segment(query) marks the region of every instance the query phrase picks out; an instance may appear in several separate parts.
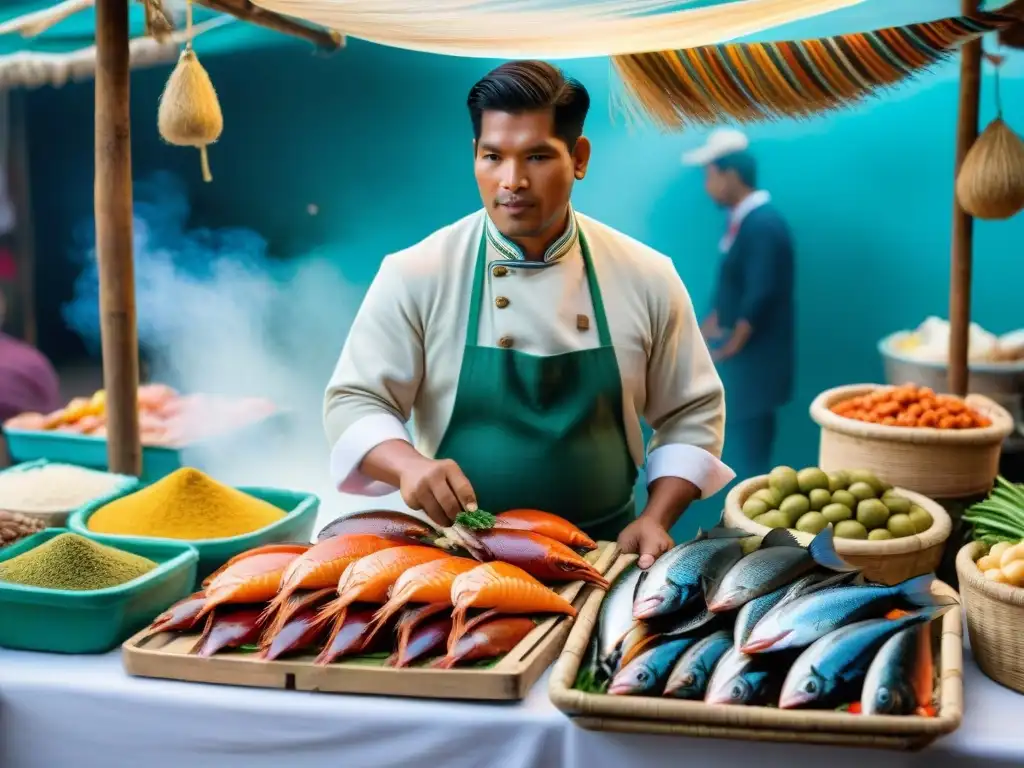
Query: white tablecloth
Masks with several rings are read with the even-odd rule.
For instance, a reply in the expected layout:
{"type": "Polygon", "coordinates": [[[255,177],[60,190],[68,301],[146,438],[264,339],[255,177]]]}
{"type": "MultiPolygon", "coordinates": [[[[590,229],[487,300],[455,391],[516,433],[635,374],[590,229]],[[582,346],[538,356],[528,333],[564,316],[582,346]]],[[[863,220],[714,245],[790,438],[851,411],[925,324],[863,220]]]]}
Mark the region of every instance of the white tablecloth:
{"type": "Polygon", "coordinates": [[[799,760],[830,768],[937,768],[981,764],[991,768],[1024,765],[1024,698],[984,678],[970,660],[966,660],[965,720],[959,731],[917,754],[589,732],[578,728],[549,703],[544,678],[523,703],[491,705],[376,697],[360,697],[202,685],[130,678],[122,670],[117,652],[99,657],[71,657],[0,650],[0,768],[236,768],[323,768],[328,765],[355,768],[592,768],[640,764],[647,768],[746,766],[790,768],[799,760]]]}

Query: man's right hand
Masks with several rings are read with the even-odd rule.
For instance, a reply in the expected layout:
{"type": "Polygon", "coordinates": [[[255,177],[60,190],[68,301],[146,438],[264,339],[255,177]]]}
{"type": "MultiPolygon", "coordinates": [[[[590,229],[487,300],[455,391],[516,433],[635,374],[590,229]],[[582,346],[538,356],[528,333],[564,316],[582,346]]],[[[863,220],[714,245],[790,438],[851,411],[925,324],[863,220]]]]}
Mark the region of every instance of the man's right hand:
{"type": "Polygon", "coordinates": [[[723,331],[718,322],[717,312],[713,312],[704,322],[701,327],[701,332],[706,342],[715,341],[721,339],[723,335],[723,331]]]}
{"type": "Polygon", "coordinates": [[[449,459],[434,460],[423,457],[418,461],[410,462],[399,475],[401,497],[411,509],[424,511],[437,525],[448,526],[461,511],[474,511],[478,508],[475,494],[469,481],[455,462],[449,459]]]}

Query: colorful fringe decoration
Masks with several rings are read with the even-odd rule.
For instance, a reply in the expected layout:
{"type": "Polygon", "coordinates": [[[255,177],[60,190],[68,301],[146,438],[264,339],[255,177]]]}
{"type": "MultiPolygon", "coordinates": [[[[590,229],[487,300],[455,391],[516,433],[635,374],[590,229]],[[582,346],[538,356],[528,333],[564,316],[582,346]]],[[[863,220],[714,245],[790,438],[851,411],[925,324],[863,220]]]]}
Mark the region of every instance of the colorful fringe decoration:
{"type": "Polygon", "coordinates": [[[717,45],[681,50],[614,56],[613,64],[624,86],[625,105],[632,114],[643,113],[664,128],[681,128],[687,125],[707,125],[730,121],[743,122],[805,117],[851,105],[920,73],[952,55],[961,44],[994,30],[1008,27],[1018,20],[1000,13],[981,13],[971,17],[958,17],[867,32],[798,41],[717,45]]]}

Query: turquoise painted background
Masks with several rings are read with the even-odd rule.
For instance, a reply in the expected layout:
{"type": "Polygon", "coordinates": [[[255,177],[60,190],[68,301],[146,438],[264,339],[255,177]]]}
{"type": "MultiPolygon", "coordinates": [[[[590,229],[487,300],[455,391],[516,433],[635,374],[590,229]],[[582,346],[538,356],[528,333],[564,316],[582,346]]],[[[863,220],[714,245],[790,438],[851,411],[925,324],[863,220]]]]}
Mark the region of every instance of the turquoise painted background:
{"type": "MultiPolygon", "coordinates": [[[[300,255],[315,247],[326,250],[351,284],[364,291],[384,254],[404,247],[479,205],[471,170],[471,133],[463,102],[469,86],[494,62],[433,57],[350,41],[348,49],[324,59],[299,44],[205,59],[225,112],[226,130],[210,154],[216,183],[201,184],[196,152],[162,145],[155,128],[156,102],[168,70],[141,71],[132,77],[135,176],[171,168],[188,180],[195,226],[251,226],[267,238],[274,255],[300,255]]],[[[957,85],[955,64],[854,109],[800,123],[784,122],[750,128],[763,180],[794,229],[798,250],[799,392],[783,416],[775,460],[800,466],[815,461],[818,435],[805,413],[812,396],[831,385],[882,377],[874,344],[886,333],[918,324],[928,314],[946,315],[957,85]]],[[[632,129],[609,115],[609,68],[605,61],[573,61],[565,68],[591,88],[595,105],[586,130],[595,147],[591,173],[575,192],[576,207],[670,255],[702,312],[710,295],[724,215],[703,196],[701,173],[680,167],[679,153],[701,141],[701,131],[665,136],[652,129],[632,129]]],[[[60,318],[60,306],[71,297],[74,270],[62,261],[71,248],[71,226],[92,210],[92,84],[31,93],[31,145],[37,239],[45,285],[40,300],[43,346],[56,357],[74,355],[77,343],[60,318]]],[[[1006,223],[977,223],[973,317],[998,333],[1023,325],[1024,215],[1006,223]]],[[[1024,55],[1008,64],[1003,87],[1008,122],[1024,132],[1024,55]]],[[[880,20],[857,11],[811,25],[779,30],[774,37],[814,35],[860,28],[880,20]]],[[[894,0],[883,24],[912,21],[921,7],[894,0]]],[[[984,123],[994,115],[989,75],[982,111],[984,123]]],[[[686,531],[720,504],[718,499],[687,519],[686,531]]],[[[958,3],[935,2],[928,9],[955,8],[958,3]]]]}

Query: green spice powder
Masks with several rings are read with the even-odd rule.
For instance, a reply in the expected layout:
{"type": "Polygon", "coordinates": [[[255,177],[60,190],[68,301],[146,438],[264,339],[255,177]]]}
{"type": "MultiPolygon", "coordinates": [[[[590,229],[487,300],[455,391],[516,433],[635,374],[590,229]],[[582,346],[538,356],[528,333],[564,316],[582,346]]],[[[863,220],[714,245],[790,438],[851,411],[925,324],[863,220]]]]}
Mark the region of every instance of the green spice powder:
{"type": "Polygon", "coordinates": [[[97,590],[121,585],[146,574],[157,567],[157,563],[139,556],[97,543],[73,533],[64,533],[29,551],[0,563],[0,581],[22,585],[61,590],[97,590]]]}

